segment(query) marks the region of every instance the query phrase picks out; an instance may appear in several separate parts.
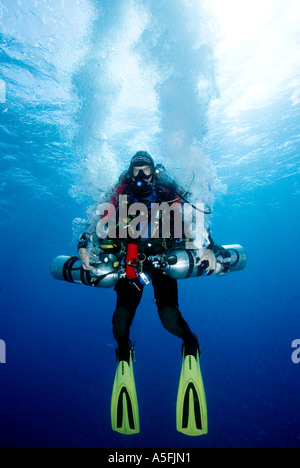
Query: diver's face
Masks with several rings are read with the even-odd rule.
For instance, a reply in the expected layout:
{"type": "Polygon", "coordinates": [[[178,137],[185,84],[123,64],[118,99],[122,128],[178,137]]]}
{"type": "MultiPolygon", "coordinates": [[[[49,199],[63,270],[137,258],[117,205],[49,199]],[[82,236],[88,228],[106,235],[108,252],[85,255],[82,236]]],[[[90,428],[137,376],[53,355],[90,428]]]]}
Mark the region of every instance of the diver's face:
{"type": "Polygon", "coordinates": [[[152,177],[152,170],[150,166],[143,166],[141,167],[134,167],[133,170],[133,177],[136,179],[138,176],[143,174],[145,177],[144,181],[150,182],[152,177]]]}

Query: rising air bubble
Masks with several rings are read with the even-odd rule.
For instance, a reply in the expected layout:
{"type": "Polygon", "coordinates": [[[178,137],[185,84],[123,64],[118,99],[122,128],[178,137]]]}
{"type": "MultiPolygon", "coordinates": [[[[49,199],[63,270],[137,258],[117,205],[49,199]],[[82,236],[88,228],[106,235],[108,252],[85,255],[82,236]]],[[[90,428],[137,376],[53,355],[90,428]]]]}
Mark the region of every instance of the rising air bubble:
{"type": "Polygon", "coordinates": [[[4,81],[0,79],[0,104],[2,104],[6,103],[6,85],[4,81]]]}

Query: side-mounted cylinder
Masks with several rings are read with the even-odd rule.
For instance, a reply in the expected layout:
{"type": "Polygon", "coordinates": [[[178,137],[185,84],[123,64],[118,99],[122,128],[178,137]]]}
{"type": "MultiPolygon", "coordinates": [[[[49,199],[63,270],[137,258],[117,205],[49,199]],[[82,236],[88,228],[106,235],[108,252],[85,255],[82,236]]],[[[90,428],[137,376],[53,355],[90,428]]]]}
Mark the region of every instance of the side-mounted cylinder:
{"type": "Polygon", "coordinates": [[[55,279],[72,283],[95,287],[108,289],[114,287],[120,279],[119,270],[120,264],[118,258],[112,254],[104,254],[100,256],[100,261],[96,268],[92,272],[84,270],[82,266],[82,263],[78,257],[59,256],[52,262],[50,270],[52,275],[55,279]]]}
{"type": "Polygon", "coordinates": [[[175,279],[185,279],[210,275],[215,274],[220,277],[229,274],[227,273],[243,270],[247,264],[247,255],[245,249],[239,245],[222,246],[217,253],[216,251],[217,265],[216,270],[208,273],[204,266],[199,263],[199,259],[196,252],[192,250],[174,250],[169,252],[163,270],[167,275],[175,279]]]}
{"type": "MultiPolygon", "coordinates": [[[[160,260],[155,267],[160,269],[167,275],[174,279],[179,280],[211,275],[223,276],[229,273],[243,270],[247,264],[247,255],[244,248],[239,245],[222,246],[215,252],[217,260],[217,266],[215,271],[209,272],[204,268],[208,267],[200,263],[200,259],[197,255],[197,251],[178,249],[172,249],[165,255],[160,260]]],[[[59,256],[52,262],[51,269],[51,274],[55,279],[72,283],[106,289],[113,288],[124,275],[124,270],[121,265],[121,261],[115,254],[101,254],[93,271],[87,271],[83,269],[82,263],[78,257],[59,256]]]]}

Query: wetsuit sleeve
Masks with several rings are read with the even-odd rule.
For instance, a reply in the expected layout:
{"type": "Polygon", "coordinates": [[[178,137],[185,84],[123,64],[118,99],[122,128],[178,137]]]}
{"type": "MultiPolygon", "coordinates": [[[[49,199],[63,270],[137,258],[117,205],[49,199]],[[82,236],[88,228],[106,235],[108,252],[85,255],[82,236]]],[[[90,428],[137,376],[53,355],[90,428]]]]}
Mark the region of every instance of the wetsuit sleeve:
{"type": "Polygon", "coordinates": [[[207,247],[208,250],[212,250],[216,256],[218,254],[222,251],[224,251],[224,250],[223,246],[220,245],[215,243],[212,237],[212,235],[210,229],[208,229],[208,238],[209,244],[207,247]]]}
{"type": "Polygon", "coordinates": [[[215,244],[213,239],[212,236],[210,229],[208,229],[208,237],[207,237],[209,244],[207,247],[207,249],[212,250],[214,249],[215,244]]]}
{"type": "MultiPolygon", "coordinates": [[[[98,214],[94,218],[88,230],[81,235],[78,245],[78,249],[87,248],[93,245],[97,244],[102,240],[107,240],[106,236],[102,239],[97,228],[99,226],[99,222],[107,223],[111,218],[114,223],[114,225],[118,224],[119,206],[119,196],[125,194],[128,184],[124,184],[115,186],[110,193],[106,198],[107,201],[102,202],[111,206],[106,208],[102,214],[98,214]]],[[[105,224],[102,225],[105,226],[105,224]]]]}
{"type": "Polygon", "coordinates": [[[88,248],[91,244],[91,237],[89,233],[85,232],[81,235],[78,245],[78,250],[79,250],[83,248],[88,248]]]}
{"type": "Polygon", "coordinates": [[[102,238],[101,232],[103,226],[103,239],[106,240],[108,235],[110,239],[117,241],[119,238],[118,234],[120,217],[120,196],[128,194],[126,192],[128,185],[124,184],[115,186],[113,190],[110,195],[110,197],[106,203],[105,211],[99,218],[99,226],[102,226],[100,231],[96,231],[101,240],[102,238]]]}
{"type": "MultiPolygon", "coordinates": [[[[85,231],[81,236],[78,243],[78,250],[84,248],[86,249],[92,245],[93,245],[94,241],[93,240],[96,234],[96,229],[97,225],[101,218],[105,217],[105,213],[101,216],[95,216],[89,228],[89,231],[85,231]]],[[[116,205],[117,201],[116,194],[115,196],[116,191],[115,187],[107,197],[108,203],[110,203],[114,205],[116,205]]]]}
{"type": "Polygon", "coordinates": [[[97,226],[99,222],[105,215],[105,213],[101,216],[97,213],[95,212],[91,221],[90,222],[89,226],[87,227],[87,231],[83,232],[79,240],[78,245],[78,250],[85,248],[86,249],[94,245],[96,245],[99,239],[97,235],[97,226]]]}
{"type": "MultiPolygon", "coordinates": [[[[175,204],[175,202],[182,206],[185,204],[183,203],[189,203],[189,202],[185,197],[184,192],[180,191],[176,186],[175,184],[168,186],[168,188],[165,190],[163,198],[165,199],[163,201],[169,202],[172,200],[175,204]]],[[[206,249],[211,250],[217,255],[220,251],[224,250],[222,246],[215,243],[212,237],[212,235],[210,229],[207,229],[207,234],[205,238],[205,243],[204,245],[206,249]]]]}

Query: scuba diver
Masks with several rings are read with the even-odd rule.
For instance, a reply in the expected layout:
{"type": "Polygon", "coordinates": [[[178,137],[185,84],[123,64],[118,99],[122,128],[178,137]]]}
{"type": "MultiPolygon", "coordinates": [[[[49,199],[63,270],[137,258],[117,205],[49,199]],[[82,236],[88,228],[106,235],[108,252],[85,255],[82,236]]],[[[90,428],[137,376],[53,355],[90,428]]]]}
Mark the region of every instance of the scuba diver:
{"type": "MultiPolygon", "coordinates": [[[[205,395],[199,362],[200,358],[200,348],[198,339],[183,317],[179,307],[178,289],[177,280],[167,275],[160,269],[155,268],[149,259],[165,250],[170,249],[175,243],[175,239],[152,238],[147,229],[138,239],[102,239],[96,234],[95,229],[82,234],[78,247],[79,254],[84,271],[90,271],[94,268],[89,250],[96,242],[102,249],[114,252],[124,249],[126,256],[126,277],[119,280],[115,288],[117,295],[117,303],[113,318],[113,334],[118,344],[117,354],[117,369],[111,405],[112,429],[123,434],[135,434],[140,432],[138,404],[133,371],[134,349],[130,340],[130,329],[142,298],[145,285],[151,281],[154,289],[155,301],[162,324],[167,331],[183,340],[182,354],[183,360],[177,403],[177,430],[185,434],[193,436],[207,434],[207,415],[205,395]],[[137,270],[141,265],[143,273],[139,275],[137,270]],[[140,283],[143,278],[144,284],[140,283]]],[[[135,203],[142,203],[150,208],[153,203],[176,203],[182,206],[186,201],[186,192],[167,176],[163,166],[156,166],[152,157],[146,151],[140,151],[133,157],[128,171],[121,176],[118,184],[113,191],[110,202],[116,209],[117,217],[120,212],[119,200],[121,195],[126,195],[129,206],[135,203]]],[[[217,262],[216,255],[218,249],[208,232],[203,256],[199,260],[199,264],[209,272],[215,271],[217,262]]]]}

